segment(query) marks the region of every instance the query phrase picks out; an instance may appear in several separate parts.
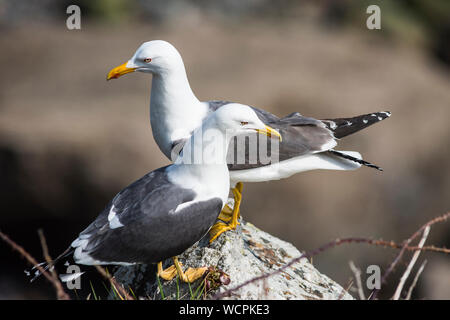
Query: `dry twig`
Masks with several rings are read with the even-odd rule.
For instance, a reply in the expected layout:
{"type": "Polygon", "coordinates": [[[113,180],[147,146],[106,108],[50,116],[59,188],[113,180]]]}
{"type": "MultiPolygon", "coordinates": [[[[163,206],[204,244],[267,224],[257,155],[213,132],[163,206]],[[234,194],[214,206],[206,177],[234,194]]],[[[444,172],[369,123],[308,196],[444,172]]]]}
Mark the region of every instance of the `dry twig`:
{"type": "Polygon", "coordinates": [[[59,289],[63,291],[65,295],[61,295],[61,298],[65,299],[69,299],[69,297],[60,286],[62,285],[59,281],[55,281],[50,273],[40,266],[38,262],[22,247],[9,238],[7,235],[0,231],[0,238],[6,242],[12,249],[16,251],[23,257],[40,272],[47,278],[47,280],[51,282],[55,288],[58,297],[58,299],[60,294],[59,289]]]}
{"type": "MultiPolygon", "coordinates": [[[[394,300],[398,300],[400,297],[402,290],[407,279],[417,259],[420,254],[420,250],[419,250],[415,252],[414,253],[408,266],[401,278],[398,286],[397,287],[393,297],[391,298],[394,300]]],[[[428,226],[424,229],[422,238],[417,246],[422,248],[428,236],[430,230],[430,226],[428,226]]]]}
{"type": "MultiPolygon", "coordinates": [[[[57,294],[57,298],[60,300],[70,300],[70,298],[68,294],[64,291],[62,284],[58,277],[57,273],[53,267],[50,267],[49,269],[52,277],[53,281],[52,281],[55,287],[57,294]]],[[[41,228],[40,230],[39,228],[38,232],[44,257],[46,261],[50,266],[53,262],[50,255],[49,254],[48,248],[44,234],[41,228]]]]}
{"type": "Polygon", "coordinates": [[[427,260],[424,260],[424,261],[421,265],[411,285],[409,289],[406,298],[405,296],[405,300],[410,300],[411,298],[412,292],[414,289],[422,272],[423,272],[425,266],[427,262],[427,260]]]}
{"type": "Polygon", "coordinates": [[[358,292],[358,293],[360,300],[366,300],[364,293],[363,286],[362,288],[361,274],[361,270],[358,268],[357,268],[353,262],[354,261],[350,261],[349,264],[350,268],[352,271],[354,275],[356,281],[358,292]]]}
{"type": "Polygon", "coordinates": [[[352,288],[354,280],[350,278],[345,289],[343,288],[340,295],[339,296],[337,300],[342,300],[346,293],[348,293],[351,288],[352,288]]]}

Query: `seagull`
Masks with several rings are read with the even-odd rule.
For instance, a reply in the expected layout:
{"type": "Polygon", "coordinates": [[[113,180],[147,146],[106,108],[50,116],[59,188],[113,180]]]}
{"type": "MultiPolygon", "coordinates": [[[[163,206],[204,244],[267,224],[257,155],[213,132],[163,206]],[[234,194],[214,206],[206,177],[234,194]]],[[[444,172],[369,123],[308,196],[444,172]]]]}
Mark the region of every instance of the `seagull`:
{"type": "Polygon", "coordinates": [[[54,261],[52,265],[62,258],[72,254],[76,263],[86,265],[124,265],[157,263],[158,275],[166,280],[172,280],[177,274],[183,282],[192,282],[201,277],[207,268],[190,268],[184,273],[177,256],[201,239],[213,225],[228,199],[230,179],[226,159],[229,142],[233,136],[255,132],[269,136],[281,138],[279,133],[262,122],[250,107],[238,104],[229,104],[210,114],[194,132],[186,143],[177,160],[172,164],[153,171],[145,175],[118,193],[92,223],[72,242],[70,247],[54,261]],[[162,261],[172,257],[175,264],[163,271],[162,261]],[[193,158],[200,155],[203,160],[194,162],[193,158]]]}
{"type": "MultiPolygon", "coordinates": [[[[262,122],[278,131],[284,137],[277,150],[271,149],[278,160],[267,163],[245,161],[238,163],[232,160],[229,164],[231,190],[234,196],[234,206],[238,210],[233,210],[227,205],[218,218],[227,223],[219,222],[211,229],[211,242],[224,232],[235,229],[238,224],[239,208],[241,202],[243,182],[256,182],[282,179],[304,171],[319,169],[338,170],[354,170],[363,165],[383,171],[379,167],[364,160],[358,152],[334,150],[337,140],[363,129],[390,116],[390,112],[377,112],[349,118],[329,119],[320,120],[304,116],[296,112],[281,118],[262,109],[251,107],[262,122]]],[[[229,101],[199,101],[190,87],[182,57],[176,48],[168,42],[161,40],[153,40],[142,44],[128,61],[110,71],[107,76],[108,81],[136,71],[153,74],[151,90],[150,109],[150,120],[154,139],[163,153],[174,162],[185,142],[210,114],[230,103],[229,101]]],[[[244,151],[240,156],[247,160],[252,155],[244,151]]],[[[232,142],[238,144],[236,138],[232,142]]],[[[230,146],[230,151],[235,150],[230,146]]]]}

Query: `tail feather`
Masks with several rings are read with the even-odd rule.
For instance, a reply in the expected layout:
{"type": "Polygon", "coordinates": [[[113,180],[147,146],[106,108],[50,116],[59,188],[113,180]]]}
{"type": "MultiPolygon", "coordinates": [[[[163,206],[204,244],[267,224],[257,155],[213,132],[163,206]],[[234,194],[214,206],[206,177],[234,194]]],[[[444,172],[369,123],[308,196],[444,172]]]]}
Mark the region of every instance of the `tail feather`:
{"type": "Polygon", "coordinates": [[[328,150],[328,152],[339,157],[355,162],[368,167],[374,168],[380,171],[383,171],[383,169],[367,161],[360,159],[354,157],[348,154],[343,153],[338,151],[332,150],[328,150]]]}
{"type": "MultiPolygon", "coordinates": [[[[51,270],[61,259],[68,256],[72,254],[74,250],[72,247],[70,247],[67,249],[55,259],[49,263],[45,262],[40,263],[37,265],[41,267],[46,271],[51,270]]],[[[26,270],[25,271],[26,274],[31,277],[32,275],[30,282],[34,281],[42,275],[42,272],[36,267],[38,266],[34,266],[30,271],[26,270]]]]}
{"type": "Polygon", "coordinates": [[[354,133],[363,129],[373,124],[383,120],[391,116],[391,112],[385,111],[383,112],[377,112],[369,114],[360,115],[355,117],[347,118],[327,119],[321,120],[333,133],[335,137],[339,139],[354,133]]]}

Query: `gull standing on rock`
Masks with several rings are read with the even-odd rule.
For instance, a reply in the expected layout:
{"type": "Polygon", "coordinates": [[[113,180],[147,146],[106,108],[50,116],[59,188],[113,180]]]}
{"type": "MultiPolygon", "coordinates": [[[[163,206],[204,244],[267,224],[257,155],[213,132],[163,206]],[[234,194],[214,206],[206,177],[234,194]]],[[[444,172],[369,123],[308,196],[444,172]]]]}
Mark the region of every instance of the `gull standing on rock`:
{"type": "Polygon", "coordinates": [[[173,279],[177,274],[183,282],[192,282],[201,277],[207,268],[189,268],[185,273],[176,257],[201,239],[212,227],[228,198],[230,179],[226,159],[229,143],[232,137],[253,132],[281,138],[278,132],[264,124],[250,107],[238,104],[228,104],[216,112],[209,115],[190,137],[174,164],[152,171],[120,191],[99,215],[72,243],[70,247],[51,264],[47,264],[46,269],[53,266],[62,258],[72,254],[77,264],[92,265],[129,265],[143,263],[147,264],[158,263],[158,275],[167,280],[173,279]],[[164,270],[162,268],[162,260],[173,257],[174,265],[164,270]],[[194,161],[193,157],[202,156],[201,161],[194,161]]]}

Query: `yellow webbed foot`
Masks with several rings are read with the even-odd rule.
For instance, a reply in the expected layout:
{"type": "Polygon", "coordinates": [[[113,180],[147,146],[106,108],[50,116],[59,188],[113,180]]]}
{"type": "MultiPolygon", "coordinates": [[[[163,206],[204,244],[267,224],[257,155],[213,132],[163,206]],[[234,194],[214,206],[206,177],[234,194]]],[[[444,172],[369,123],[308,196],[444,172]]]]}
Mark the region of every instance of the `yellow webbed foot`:
{"type": "Polygon", "coordinates": [[[190,266],[186,272],[184,272],[184,279],[181,279],[182,281],[190,283],[194,282],[198,279],[202,277],[208,269],[207,267],[192,268],[190,266]]]}
{"type": "Polygon", "coordinates": [[[227,204],[226,204],[217,218],[225,222],[227,222],[231,221],[232,217],[233,209],[227,204]]]}
{"type": "Polygon", "coordinates": [[[162,262],[159,262],[158,265],[158,270],[157,275],[163,279],[168,281],[174,279],[177,274],[177,270],[175,266],[173,265],[163,270],[162,267],[162,262]]]}
{"type": "Polygon", "coordinates": [[[182,264],[179,262],[177,257],[173,257],[174,265],[176,269],[176,273],[177,273],[181,281],[188,283],[191,283],[202,277],[205,272],[206,272],[208,268],[206,267],[193,268],[189,267],[187,271],[183,272],[182,268],[182,264]]]}

